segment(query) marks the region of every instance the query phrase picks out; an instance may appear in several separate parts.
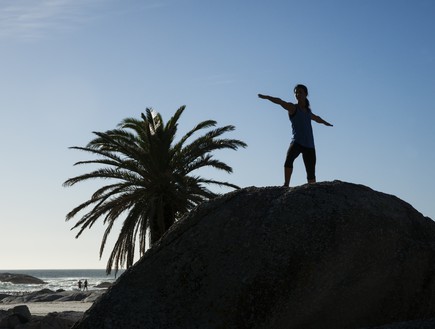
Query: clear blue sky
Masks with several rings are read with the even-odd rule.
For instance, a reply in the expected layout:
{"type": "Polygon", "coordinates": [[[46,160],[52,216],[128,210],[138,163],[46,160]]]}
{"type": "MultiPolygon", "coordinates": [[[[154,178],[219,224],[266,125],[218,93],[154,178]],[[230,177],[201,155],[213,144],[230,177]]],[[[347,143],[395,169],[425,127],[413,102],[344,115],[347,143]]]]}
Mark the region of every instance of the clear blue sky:
{"type": "MultiPolygon", "coordinates": [[[[137,117],[149,106],[168,119],[181,104],[188,106],[180,122],[180,135],[200,121],[215,118],[220,126],[234,124],[237,130],[227,136],[241,139],[249,145],[247,149],[217,153],[217,157],[233,166],[234,173],[229,176],[214,172],[206,173],[216,178],[228,180],[243,187],[281,185],[283,181],[283,163],[292,130],[285,111],[256,96],[260,92],[293,101],[292,87],[299,82],[308,85],[313,112],[335,125],[331,128],[313,123],[317,152],[317,181],[339,180],[363,184],[382,192],[395,195],[411,204],[424,215],[435,219],[435,127],[435,2],[431,0],[350,0],[312,1],[270,0],[266,1],[140,0],[2,0],[0,4],[0,57],[1,161],[0,218],[1,222],[0,269],[53,268],[104,268],[114,239],[100,261],[98,253],[103,231],[102,225],[97,225],[76,240],[72,222],[65,222],[65,214],[88,197],[103,182],[97,182],[65,188],[61,185],[66,179],[89,170],[73,167],[73,163],[86,158],[86,154],[67,149],[72,145],[83,146],[94,136],[90,132],[114,128],[125,117],[137,117]]],[[[305,174],[302,159],[296,159],[292,185],[305,184],[305,174]]]]}

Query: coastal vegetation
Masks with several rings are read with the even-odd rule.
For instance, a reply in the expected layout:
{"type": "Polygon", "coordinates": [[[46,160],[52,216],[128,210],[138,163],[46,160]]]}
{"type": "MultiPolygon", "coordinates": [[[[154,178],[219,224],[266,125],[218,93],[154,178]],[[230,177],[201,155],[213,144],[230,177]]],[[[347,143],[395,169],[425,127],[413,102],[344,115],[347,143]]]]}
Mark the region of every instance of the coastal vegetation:
{"type": "Polygon", "coordinates": [[[148,108],[140,119],[132,118],[124,119],[115,129],[104,132],[94,132],[95,138],[84,147],[75,146],[70,148],[90,153],[98,158],[91,160],[79,161],[74,165],[97,165],[97,169],[64,181],[64,186],[72,186],[78,183],[95,179],[103,179],[110,182],[95,191],[90,198],[73,209],[66,216],[67,221],[81,214],[73,229],[79,228],[76,238],[101,218],[106,226],[100,248],[100,257],[102,256],[108,237],[117,219],[122,221],[121,229],[107,263],[106,272],[110,273],[113,267],[117,272],[120,267],[129,267],[133,265],[135,249],[142,255],[146,250],[147,243],[151,246],[158,241],[171,225],[197,205],[218,195],[207,186],[220,186],[238,189],[238,186],[228,182],[203,177],[194,174],[201,168],[209,167],[232,174],[232,167],[212,156],[214,151],[225,149],[236,150],[247,146],[242,140],[222,138],[223,134],[233,131],[235,127],[231,125],[216,128],[216,121],[210,120],[202,121],[175,142],[179,119],[186,107],[182,105],[165,125],[161,115],[148,108]],[[201,132],[203,134],[192,140],[193,135],[201,132]]]}

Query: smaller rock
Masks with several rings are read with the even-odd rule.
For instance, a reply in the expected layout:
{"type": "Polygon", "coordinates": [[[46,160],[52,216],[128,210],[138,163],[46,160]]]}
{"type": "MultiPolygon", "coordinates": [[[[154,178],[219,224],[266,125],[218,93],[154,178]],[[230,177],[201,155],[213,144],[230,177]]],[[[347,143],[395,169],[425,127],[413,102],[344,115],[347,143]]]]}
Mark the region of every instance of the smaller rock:
{"type": "Polygon", "coordinates": [[[77,293],[73,292],[75,293],[69,293],[62,296],[62,295],[58,296],[58,301],[62,302],[75,301],[81,301],[91,295],[91,293],[90,292],[82,293],[77,293]]]}
{"type": "Polygon", "coordinates": [[[95,286],[97,288],[108,288],[113,285],[111,284],[113,283],[108,282],[103,282],[95,286]]]}
{"type": "Polygon", "coordinates": [[[19,305],[13,308],[13,313],[19,317],[21,321],[21,323],[25,323],[30,321],[32,317],[29,308],[25,305],[19,305]]]}
{"type": "Polygon", "coordinates": [[[0,300],[1,302],[4,298],[9,297],[11,296],[7,294],[0,294],[0,300]]]}
{"type": "MultiPolygon", "coordinates": [[[[31,313],[26,305],[19,305],[8,311],[0,313],[0,328],[22,328],[22,324],[23,325],[29,323],[32,319],[31,313]]],[[[28,328],[26,325],[24,328],[28,328]]]]}
{"type": "Polygon", "coordinates": [[[44,289],[43,289],[30,293],[32,295],[38,295],[50,293],[53,293],[54,291],[47,288],[46,288],[44,289]]]}

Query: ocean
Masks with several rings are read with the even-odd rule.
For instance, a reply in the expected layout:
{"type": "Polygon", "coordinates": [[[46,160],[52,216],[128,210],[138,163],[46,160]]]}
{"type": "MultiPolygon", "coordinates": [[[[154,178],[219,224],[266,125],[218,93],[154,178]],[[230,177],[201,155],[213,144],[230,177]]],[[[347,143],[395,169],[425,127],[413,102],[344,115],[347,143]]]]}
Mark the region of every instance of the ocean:
{"type": "Polygon", "coordinates": [[[61,289],[68,291],[79,291],[78,284],[79,279],[80,281],[88,280],[88,290],[98,290],[97,285],[104,282],[108,282],[113,283],[123,272],[123,270],[119,270],[115,278],[115,275],[113,271],[111,275],[107,276],[104,269],[95,269],[51,270],[43,269],[41,270],[0,270],[0,273],[24,274],[32,276],[42,280],[47,283],[35,285],[23,284],[14,284],[6,282],[0,282],[0,294],[19,294],[37,291],[43,289],[49,289],[54,291],[61,289]]]}

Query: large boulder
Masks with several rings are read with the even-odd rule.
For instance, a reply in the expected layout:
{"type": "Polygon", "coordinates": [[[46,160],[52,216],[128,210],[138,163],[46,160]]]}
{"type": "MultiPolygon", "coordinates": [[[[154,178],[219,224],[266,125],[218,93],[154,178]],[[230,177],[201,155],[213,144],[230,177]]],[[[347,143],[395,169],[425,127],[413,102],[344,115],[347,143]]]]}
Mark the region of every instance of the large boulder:
{"type": "Polygon", "coordinates": [[[291,188],[275,187],[258,188],[252,187],[232,192],[200,206],[172,227],[170,231],[112,286],[85,314],[82,320],[75,325],[75,329],[148,328],[255,329],[324,328],[355,328],[377,326],[395,322],[435,317],[435,223],[395,196],[377,192],[365,186],[335,181],[291,188]]]}

